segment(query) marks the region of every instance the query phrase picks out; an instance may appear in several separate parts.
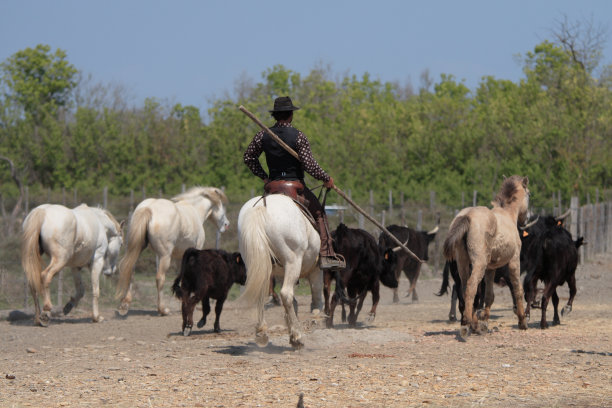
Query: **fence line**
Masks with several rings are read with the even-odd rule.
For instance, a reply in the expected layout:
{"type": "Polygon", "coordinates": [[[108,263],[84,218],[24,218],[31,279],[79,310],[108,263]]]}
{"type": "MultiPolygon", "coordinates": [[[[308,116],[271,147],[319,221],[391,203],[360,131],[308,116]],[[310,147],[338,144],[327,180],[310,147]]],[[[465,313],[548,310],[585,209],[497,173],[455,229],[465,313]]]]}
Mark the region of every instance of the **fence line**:
{"type": "MultiPolygon", "coordinates": [[[[387,202],[375,203],[375,193],[370,189],[367,207],[372,216],[382,220],[383,225],[396,224],[413,227],[418,230],[429,230],[439,222],[440,230],[430,248],[429,268],[435,274],[444,263],[441,248],[448,226],[460,207],[448,207],[436,203],[436,193],[432,191],[429,195],[429,204],[416,205],[407,201],[403,192],[398,193],[388,189],[387,202]]],[[[569,204],[570,216],[568,228],[574,240],[583,237],[586,244],[579,248],[580,263],[583,264],[599,254],[612,252],[612,202],[609,191],[602,194],[597,190],[595,197],[595,203],[591,203],[588,195],[584,204],[580,205],[578,197],[571,197],[569,204]],[[607,196],[608,201],[599,201],[607,196]]],[[[329,214],[330,228],[334,228],[336,224],[343,222],[350,226],[366,229],[377,237],[380,231],[372,225],[365,222],[364,217],[345,205],[342,199],[338,196],[337,207],[345,208],[329,214]]],[[[18,220],[3,219],[0,228],[6,231],[5,222],[22,220],[27,212],[43,202],[67,203],[66,189],[53,193],[48,189],[42,191],[34,197],[31,190],[26,185],[25,192],[24,212],[18,216],[18,220]]],[[[111,197],[108,193],[108,187],[104,187],[100,193],[92,196],[97,198],[90,199],[90,205],[98,205],[111,206],[120,215],[129,216],[135,207],[136,194],[133,189],[127,197],[111,197]]],[[[552,206],[545,209],[538,209],[543,214],[559,215],[564,212],[563,201],[559,192],[552,197],[552,206]]],[[[237,246],[235,236],[212,234],[215,247],[237,246]]],[[[486,195],[473,190],[471,203],[466,203],[466,193],[461,192],[460,204],[478,205],[478,198],[483,199],[486,195]]],[[[242,201],[228,204],[228,218],[235,220],[242,201]]],[[[72,190],[74,205],[87,200],[79,197],[76,188],[72,190]]],[[[23,293],[25,306],[30,293],[24,281],[23,293]]],[[[58,286],[58,296],[61,301],[63,284],[58,286]]],[[[147,196],[144,185],[141,190],[143,201],[147,196]]],[[[181,185],[181,192],[185,192],[185,186],[181,185]]],[[[157,192],[162,195],[161,190],[149,189],[157,192]]],[[[21,268],[14,264],[13,269],[21,268]]],[[[252,189],[251,196],[256,193],[252,189]]]]}

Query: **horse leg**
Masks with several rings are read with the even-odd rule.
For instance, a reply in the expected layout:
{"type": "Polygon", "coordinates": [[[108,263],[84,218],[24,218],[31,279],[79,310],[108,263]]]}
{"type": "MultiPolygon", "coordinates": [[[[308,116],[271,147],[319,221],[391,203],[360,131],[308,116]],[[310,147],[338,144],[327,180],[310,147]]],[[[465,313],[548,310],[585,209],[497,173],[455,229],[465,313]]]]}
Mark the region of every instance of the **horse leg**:
{"type": "Polygon", "coordinates": [[[449,314],[449,321],[455,321],[457,320],[456,315],[456,307],[458,295],[458,289],[456,284],[454,284],[452,289],[451,300],[451,304],[449,314]]]}
{"type": "MultiPolygon", "coordinates": [[[[474,308],[474,301],[478,287],[484,275],[486,264],[476,261],[473,264],[472,272],[466,282],[464,299],[465,303],[465,308],[464,315],[462,319],[462,326],[469,326],[472,332],[479,333],[479,326],[477,317],[474,308]]],[[[463,281],[463,273],[462,275],[462,283],[463,281]]]]}
{"type": "Polygon", "coordinates": [[[479,318],[481,321],[481,332],[486,332],[488,327],[488,321],[490,317],[490,310],[492,305],[494,301],[494,284],[495,270],[485,270],[485,293],[483,294],[484,300],[484,310],[479,314],[479,318]]]}
{"type": "Polygon", "coordinates": [[[525,311],[523,307],[523,288],[520,281],[520,262],[519,253],[508,263],[509,276],[513,289],[516,308],[516,314],[518,318],[518,325],[519,329],[526,330],[528,326],[527,325],[527,321],[525,317],[525,311]]]}
{"type": "Polygon", "coordinates": [[[157,291],[158,297],[157,301],[158,309],[158,313],[163,316],[168,315],[170,311],[163,303],[163,288],[165,281],[165,277],[171,263],[171,255],[167,255],[160,258],[156,276],[157,291]]]}
{"type": "Polygon", "coordinates": [[[132,284],[130,281],[126,294],[121,301],[120,305],[117,312],[118,312],[120,316],[126,316],[129,310],[129,308],[133,298],[132,291],[132,284]]]}
{"type": "Polygon", "coordinates": [[[567,283],[569,288],[569,298],[567,303],[565,307],[561,310],[561,315],[569,314],[572,310],[572,306],[574,298],[577,292],[576,285],[576,281],[575,274],[573,274],[567,279],[567,283]]]}
{"type": "Polygon", "coordinates": [[[299,280],[301,266],[299,262],[288,262],[285,266],[285,273],[282,287],[280,292],[280,296],[285,310],[285,318],[289,333],[289,339],[291,344],[294,348],[299,349],[303,347],[302,335],[300,330],[299,323],[293,302],[294,302],[294,284],[299,280]]]}
{"type": "Polygon", "coordinates": [[[275,284],[275,280],[274,276],[270,276],[269,291],[269,295],[272,299],[272,303],[277,306],[281,304],[280,300],[278,296],[274,290],[275,284]]]}
{"type": "Polygon", "coordinates": [[[311,306],[310,310],[312,314],[316,316],[320,314],[321,309],[323,306],[323,289],[324,285],[323,278],[323,272],[317,267],[309,276],[308,278],[311,290],[311,306]]]}
{"type": "Polygon", "coordinates": [[[202,317],[198,322],[196,327],[201,328],[205,325],[207,317],[211,310],[210,303],[210,297],[206,296],[202,298],[202,310],[203,312],[202,317]]]}
{"type": "Polygon", "coordinates": [[[84,286],[81,279],[81,268],[72,267],[71,270],[72,275],[75,286],[75,294],[66,304],[63,309],[64,315],[67,315],[73,308],[78,306],[79,301],[81,300],[84,295],[84,286]]]}
{"type": "Polygon", "coordinates": [[[39,301],[38,294],[33,286],[30,286],[30,292],[34,301],[35,315],[34,323],[37,325],[44,327],[48,326],[48,319],[45,320],[41,318],[41,310],[39,301]]]}
{"type": "Polygon", "coordinates": [[[100,290],[99,280],[103,265],[104,261],[103,257],[101,257],[93,263],[91,269],[92,298],[92,306],[93,314],[92,318],[93,322],[99,322],[103,321],[103,317],[99,315],[98,300],[99,302],[100,290]]]}
{"type": "Polygon", "coordinates": [[[223,306],[225,299],[224,297],[221,298],[216,300],[215,311],[216,316],[214,324],[214,332],[219,333],[221,332],[220,325],[219,320],[220,322],[220,316],[223,306]]]}
{"type": "Polygon", "coordinates": [[[558,325],[560,324],[560,320],[558,310],[559,298],[555,288],[555,290],[552,294],[552,300],[554,311],[553,325],[558,325]]]}
{"type": "Polygon", "coordinates": [[[56,273],[58,273],[64,266],[66,262],[62,262],[57,258],[52,256],[50,263],[41,274],[42,287],[43,297],[43,309],[42,313],[40,317],[41,321],[48,322],[50,317],[52,308],[53,306],[51,300],[50,291],[49,287],[52,280],[56,273]]]}

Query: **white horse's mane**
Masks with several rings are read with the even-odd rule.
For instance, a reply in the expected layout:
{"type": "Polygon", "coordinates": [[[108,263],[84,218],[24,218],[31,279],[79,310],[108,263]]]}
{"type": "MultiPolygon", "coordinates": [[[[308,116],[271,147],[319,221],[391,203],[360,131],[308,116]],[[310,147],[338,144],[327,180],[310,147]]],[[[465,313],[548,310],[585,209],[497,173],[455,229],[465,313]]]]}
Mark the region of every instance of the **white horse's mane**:
{"type": "Polygon", "coordinates": [[[186,201],[203,196],[208,198],[216,205],[220,205],[229,202],[225,194],[221,189],[214,187],[208,187],[196,186],[191,188],[185,192],[178,195],[174,196],[171,200],[175,202],[186,201]]]}

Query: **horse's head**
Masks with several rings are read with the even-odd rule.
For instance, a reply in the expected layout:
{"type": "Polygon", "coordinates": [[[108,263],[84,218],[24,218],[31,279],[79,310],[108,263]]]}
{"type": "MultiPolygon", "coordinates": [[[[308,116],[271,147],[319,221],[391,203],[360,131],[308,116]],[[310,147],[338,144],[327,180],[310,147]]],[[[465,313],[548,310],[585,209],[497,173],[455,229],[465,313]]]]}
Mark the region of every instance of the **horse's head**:
{"type": "Polygon", "coordinates": [[[227,218],[225,205],[221,202],[212,208],[211,217],[209,218],[214,224],[215,222],[217,230],[222,233],[228,229],[230,224],[227,218]]]}
{"type": "Polygon", "coordinates": [[[529,217],[529,204],[530,192],[527,186],[529,181],[527,177],[515,175],[505,179],[502,184],[500,191],[492,203],[492,205],[508,209],[512,207],[516,209],[518,220],[518,224],[522,226],[529,217]]]}
{"type": "Polygon", "coordinates": [[[519,209],[518,222],[521,224],[525,223],[528,218],[530,217],[529,206],[530,195],[530,191],[527,186],[529,181],[528,177],[524,176],[520,181],[520,185],[523,190],[519,190],[519,202],[520,204],[519,209]]]}
{"type": "Polygon", "coordinates": [[[184,201],[195,207],[200,213],[203,219],[207,219],[215,224],[216,228],[221,232],[225,232],[229,226],[229,222],[226,216],[226,210],[225,205],[228,201],[226,195],[221,189],[214,187],[193,187],[185,192],[171,199],[175,202],[184,201]]]}
{"type": "Polygon", "coordinates": [[[104,259],[103,273],[108,276],[109,276],[117,272],[117,261],[119,257],[120,250],[123,243],[123,239],[121,234],[110,237],[108,243],[108,247],[104,259]]]}
{"type": "Polygon", "coordinates": [[[107,250],[104,256],[103,274],[109,276],[117,272],[117,262],[123,241],[123,228],[125,221],[119,223],[109,211],[102,209],[96,209],[99,218],[105,229],[108,243],[107,250]]]}

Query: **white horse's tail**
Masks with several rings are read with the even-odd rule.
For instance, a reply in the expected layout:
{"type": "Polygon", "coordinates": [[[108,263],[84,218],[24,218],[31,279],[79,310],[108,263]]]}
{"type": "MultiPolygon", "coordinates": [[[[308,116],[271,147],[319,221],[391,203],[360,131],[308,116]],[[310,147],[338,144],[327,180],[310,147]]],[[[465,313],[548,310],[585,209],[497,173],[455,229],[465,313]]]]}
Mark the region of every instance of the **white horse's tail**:
{"type": "Polygon", "coordinates": [[[262,206],[256,206],[245,211],[241,224],[239,240],[240,251],[246,266],[247,278],[244,291],[239,299],[247,306],[251,306],[256,305],[259,311],[263,308],[268,295],[270,278],[272,269],[272,252],[269,239],[265,231],[265,226],[267,222],[267,214],[266,207],[262,206]]]}
{"type": "Polygon", "coordinates": [[[41,292],[42,288],[42,281],[41,277],[42,269],[42,256],[40,244],[40,235],[41,229],[45,216],[45,210],[38,208],[32,211],[25,220],[21,240],[21,255],[22,265],[29,285],[37,294],[41,292]]]}
{"type": "Polygon", "coordinates": [[[129,226],[127,241],[127,250],[120,262],[119,267],[119,275],[117,287],[116,297],[121,299],[125,297],[129,288],[132,278],[134,267],[140,254],[147,244],[147,238],[148,224],[152,217],[152,211],[147,207],[142,209],[137,209],[132,216],[129,226]]]}

